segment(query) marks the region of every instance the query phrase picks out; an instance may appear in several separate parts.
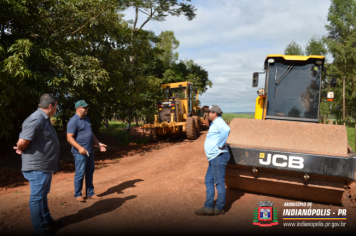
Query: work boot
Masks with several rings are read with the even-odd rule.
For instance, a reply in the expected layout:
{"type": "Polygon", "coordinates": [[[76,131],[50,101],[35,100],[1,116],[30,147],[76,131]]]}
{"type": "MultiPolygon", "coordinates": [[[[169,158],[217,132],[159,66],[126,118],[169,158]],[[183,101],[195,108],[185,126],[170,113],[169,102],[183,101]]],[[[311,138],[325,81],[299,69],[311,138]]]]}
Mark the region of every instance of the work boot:
{"type": "Polygon", "coordinates": [[[79,197],[75,198],[77,202],[85,202],[85,199],[82,197],[79,197]]]}
{"type": "Polygon", "coordinates": [[[209,215],[213,215],[214,213],[213,209],[212,208],[208,208],[204,207],[203,208],[196,210],[195,209],[195,214],[198,215],[202,216],[209,215]]]}
{"type": "Polygon", "coordinates": [[[63,225],[63,221],[59,220],[55,221],[54,220],[50,222],[49,222],[43,226],[47,227],[45,228],[51,227],[55,227],[62,226],[63,225]]]}
{"type": "Polygon", "coordinates": [[[224,215],[225,212],[224,209],[222,209],[220,210],[215,207],[214,208],[214,215],[224,215]]]}

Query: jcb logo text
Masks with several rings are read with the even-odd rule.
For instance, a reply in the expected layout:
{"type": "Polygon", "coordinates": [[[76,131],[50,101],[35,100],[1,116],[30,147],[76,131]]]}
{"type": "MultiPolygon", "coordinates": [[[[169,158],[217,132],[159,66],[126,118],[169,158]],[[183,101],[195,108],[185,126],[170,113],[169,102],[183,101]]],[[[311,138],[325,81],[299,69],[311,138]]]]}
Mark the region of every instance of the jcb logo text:
{"type": "Polygon", "coordinates": [[[266,158],[261,158],[259,159],[259,163],[262,165],[270,165],[272,160],[272,165],[279,167],[285,167],[299,169],[303,169],[304,165],[304,160],[302,157],[290,156],[289,157],[285,155],[275,154],[272,158],[272,154],[267,154],[267,157],[265,161],[264,159],[266,158]]]}

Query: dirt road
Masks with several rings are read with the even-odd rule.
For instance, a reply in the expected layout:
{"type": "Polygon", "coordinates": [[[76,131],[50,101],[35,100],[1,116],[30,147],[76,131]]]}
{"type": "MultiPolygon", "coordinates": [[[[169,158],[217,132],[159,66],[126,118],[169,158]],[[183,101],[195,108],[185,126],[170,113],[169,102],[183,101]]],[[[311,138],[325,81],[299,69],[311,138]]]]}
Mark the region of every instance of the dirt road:
{"type": "MultiPolygon", "coordinates": [[[[333,212],[343,209],[347,209],[347,218],[346,225],[314,226],[295,227],[283,225],[292,221],[283,221],[283,210],[290,207],[284,207],[285,202],[299,202],[294,200],[256,194],[227,189],[226,215],[216,216],[195,216],[194,210],[202,207],[205,200],[205,191],[204,178],[208,163],[205,156],[203,146],[207,131],[203,131],[198,139],[194,141],[181,138],[177,141],[168,141],[156,144],[132,146],[132,152],[125,152],[124,156],[119,149],[115,151],[120,158],[113,158],[103,162],[97,161],[94,176],[95,193],[103,198],[99,201],[89,200],[85,203],[77,203],[74,198],[74,172],[60,173],[53,176],[51,191],[49,195],[49,208],[52,216],[55,220],[60,219],[66,224],[62,227],[50,229],[50,233],[57,235],[75,234],[80,235],[90,235],[163,234],[168,235],[173,234],[192,233],[200,235],[213,234],[270,234],[274,235],[300,233],[346,234],[356,232],[355,221],[356,223],[355,183],[343,198],[343,206],[336,206],[312,203],[312,209],[329,209],[333,212]],[[278,219],[279,225],[270,227],[261,227],[252,225],[254,212],[258,201],[272,201],[278,213],[278,219]]],[[[0,235],[33,234],[28,203],[30,192],[29,184],[9,189],[0,192],[0,235]]]]}

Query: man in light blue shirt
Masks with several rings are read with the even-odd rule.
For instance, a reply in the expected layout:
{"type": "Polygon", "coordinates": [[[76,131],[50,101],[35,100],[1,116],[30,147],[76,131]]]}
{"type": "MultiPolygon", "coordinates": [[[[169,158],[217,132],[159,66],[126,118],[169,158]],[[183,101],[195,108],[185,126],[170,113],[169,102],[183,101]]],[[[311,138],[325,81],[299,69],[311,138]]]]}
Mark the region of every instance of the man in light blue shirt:
{"type": "Polygon", "coordinates": [[[203,208],[195,211],[195,215],[220,215],[224,214],[224,208],[226,199],[225,178],[225,174],[226,166],[230,158],[230,154],[226,146],[226,141],[230,132],[230,128],[225,122],[222,118],[222,112],[220,107],[216,105],[209,106],[209,119],[212,123],[210,125],[206,138],[204,145],[204,148],[209,164],[205,178],[206,192],[206,201],[203,208]],[[218,194],[216,204],[214,208],[215,189],[214,185],[215,183],[218,194]]]}

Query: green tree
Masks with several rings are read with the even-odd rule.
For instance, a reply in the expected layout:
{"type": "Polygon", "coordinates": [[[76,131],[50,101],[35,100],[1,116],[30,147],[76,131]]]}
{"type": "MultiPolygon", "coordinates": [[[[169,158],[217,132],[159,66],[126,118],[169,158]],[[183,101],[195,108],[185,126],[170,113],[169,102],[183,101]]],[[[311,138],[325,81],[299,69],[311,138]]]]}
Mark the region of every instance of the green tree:
{"type": "Polygon", "coordinates": [[[324,40],[315,35],[307,42],[305,53],[307,55],[323,55],[323,56],[327,55],[328,51],[328,50],[325,44],[324,40]]]}
{"type": "Polygon", "coordinates": [[[101,1],[97,0],[84,1],[64,0],[52,0],[46,1],[34,0],[28,1],[0,0],[0,81],[1,85],[0,104],[0,123],[1,129],[0,138],[16,138],[22,123],[27,116],[36,109],[40,95],[46,92],[53,93],[63,99],[66,95],[56,84],[63,83],[75,87],[88,86],[98,92],[98,85],[108,79],[108,73],[100,67],[100,63],[97,59],[73,49],[75,39],[79,38],[82,32],[95,25],[105,16],[116,14],[120,7],[114,1],[108,0],[101,1]]]}
{"type": "Polygon", "coordinates": [[[157,48],[162,49],[163,53],[157,57],[162,60],[167,67],[171,66],[172,64],[173,63],[177,61],[179,56],[178,52],[173,51],[176,50],[179,46],[179,41],[175,38],[174,33],[173,31],[163,31],[159,36],[160,40],[156,45],[157,48]]]}
{"type": "Polygon", "coordinates": [[[115,112],[122,117],[127,117],[131,108],[133,116],[145,116],[148,120],[156,111],[155,105],[162,93],[159,85],[162,81],[166,68],[162,60],[157,57],[164,51],[156,46],[160,39],[152,32],[141,29],[145,23],[138,29],[123,20],[119,12],[135,3],[138,8],[153,2],[159,4],[151,7],[157,11],[152,13],[151,20],[164,20],[164,14],[178,15],[184,13],[190,20],[196,16],[189,13],[194,7],[171,1],[127,1],[105,0],[52,0],[44,1],[36,0],[30,1],[0,0],[0,135],[0,139],[17,138],[22,123],[27,116],[36,109],[40,95],[44,93],[50,93],[59,96],[59,106],[57,118],[63,125],[63,129],[70,118],[74,113],[74,105],[77,100],[85,99],[90,105],[90,116],[92,123],[93,131],[97,132],[103,120],[107,122],[115,112]]]}
{"type": "Polygon", "coordinates": [[[300,45],[293,40],[292,39],[291,43],[288,44],[285,49],[284,52],[285,55],[304,55],[303,51],[300,45]]]}
{"type": "Polygon", "coordinates": [[[170,83],[188,81],[193,83],[196,90],[201,94],[207,91],[209,87],[211,88],[213,84],[208,77],[208,72],[203,68],[197,64],[192,60],[188,60],[184,61],[182,60],[177,63],[175,63],[168,69],[167,69],[163,75],[162,83],[170,83]]]}
{"type": "MultiPolygon", "coordinates": [[[[132,65],[130,80],[126,87],[127,91],[130,92],[134,86],[136,78],[135,71],[134,67],[137,65],[136,56],[134,52],[136,45],[135,46],[136,38],[136,33],[140,31],[150,20],[155,21],[164,21],[168,15],[174,16],[178,16],[182,15],[186,16],[188,20],[193,20],[196,16],[195,11],[197,10],[190,4],[187,3],[192,1],[190,0],[183,0],[179,2],[176,0],[126,0],[126,7],[133,7],[135,10],[135,19],[128,22],[132,24],[131,41],[130,45],[131,49],[130,57],[130,61],[132,65]],[[139,12],[143,13],[147,16],[146,20],[139,26],[137,25],[139,12]]],[[[127,115],[128,119],[128,123],[127,130],[129,131],[131,127],[131,122],[134,110],[131,108],[135,106],[133,103],[133,97],[129,95],[131,104],[128,104],[128,113],[127,115]]]]}
{"type": "Polygon", "coordinates": [[[343,80],[342,100],[343,114],[343,121],[345,125],[345,115],[347,95],[345,91],[349,89],[345,87],[354,87],[350,89],[352,91],[351,98],[355,98],[354,92],[356,87],[355,80],[355,70],[354,68],[356,60],[356,28],[355,30],[356,22],[356,0],[332,0],[328,15],[328,20],[330,24],[325,26],[328,31],[328,36],[325,38],[328,48],[334,59],[333,66],[334,74],[338,74],[343,80]]]}

